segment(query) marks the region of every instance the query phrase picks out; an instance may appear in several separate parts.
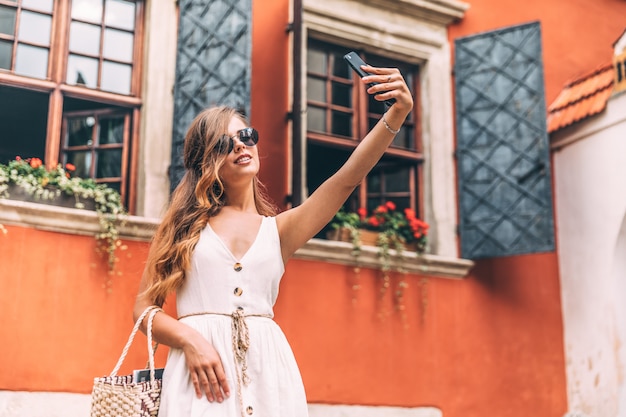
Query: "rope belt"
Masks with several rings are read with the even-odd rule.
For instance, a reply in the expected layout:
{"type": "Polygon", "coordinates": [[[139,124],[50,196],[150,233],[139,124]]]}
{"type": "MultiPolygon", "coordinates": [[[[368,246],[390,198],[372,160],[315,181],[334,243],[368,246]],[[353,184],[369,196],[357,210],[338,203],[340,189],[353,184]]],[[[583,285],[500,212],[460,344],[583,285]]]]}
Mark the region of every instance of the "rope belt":
{"type": "Polygon", "coordinates": [[[238,309],[229,314],[209,312],[193,313],[181,316],[178,319],[194,316],[203,315],[220,315],[232,318],[231,324],[232,336],[232,346],[235,359],[235,367],[237,379],[237,395],[239,400],[242,417],[244,417],[244,407],[242,395],[242,385],[247,386],[250,381],[247,371],[247,352],[250,345],[249,331],[245,317],[258,317],[273,318],[268,314],[245,314],[243,309],[238,309]]]}

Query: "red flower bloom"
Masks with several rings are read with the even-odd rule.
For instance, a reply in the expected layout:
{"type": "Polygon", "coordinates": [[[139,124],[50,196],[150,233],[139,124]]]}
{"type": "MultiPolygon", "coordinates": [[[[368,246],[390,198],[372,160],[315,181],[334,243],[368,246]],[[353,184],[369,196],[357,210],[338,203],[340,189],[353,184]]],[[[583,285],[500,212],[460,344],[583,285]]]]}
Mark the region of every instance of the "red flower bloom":
{"type": "Polygon", "coordinates": [[[372,218],[369,218],[368,222],[371,226],[378,227],[380,224],[379,220],[375,217],[370,217],[372,218]]]}
{"type": "Polygon", "coordinates": [[[395,210],[396,208],[396,204],[391,201],[389,201],[385,203],[386,208],[388,208],[390,210],[395,210]]]}
{"type": "Polygon", "coordinates": [[[379,205],[375,210],[376,213],[387,213],[388,211],[388,209],[386,205],[379,205]]]}
{"type": "Polygon", "coordinates": [[[16,161],[20,161],[23,159],[19,156],[16,156],[15,159],[16,161]]]}
{"type": "Polygon", "coordinates": [[[66,166],[66,170],[71,172],[76,170],[76,168],[73,164],[69,163],[67,163],[66,166]]]}
{"type": "Polygon", "coordinates": [[[40,167],[42,164],[42,160],[38,158],[32,158],[30,161],[30,163],[31,167],[35,169],[40,167]]]}
{"type": "Polygon", "coordinates": [[[357,210],[357,214],[358,214],[362,222],[364,220],[367,214],[367,210],[364,208],[362,207],[357,210]]]}
{"type": "Polygon", "coordinates": [[[409,208],[406,208],[404,211],[406,218],[409,220],[415,219],[416,214],[415,211],[409,208]]]}

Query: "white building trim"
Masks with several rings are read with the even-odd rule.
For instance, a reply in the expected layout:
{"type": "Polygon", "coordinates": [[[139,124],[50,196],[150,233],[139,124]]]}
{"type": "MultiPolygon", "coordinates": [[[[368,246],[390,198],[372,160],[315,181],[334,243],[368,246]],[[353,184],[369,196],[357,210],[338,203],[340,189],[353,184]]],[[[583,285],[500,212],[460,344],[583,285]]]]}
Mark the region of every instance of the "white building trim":
{"type": "MultiPolygon", "coordinates": [[[[363,0],[303,0],[303,44],[308,37],[365,50],[380,55],[420,65],[421,96],[419,100],[422,106],[422,140],[425,158],[423,167],[425,220],[430,224],[429,242],[431,253],[450,258],[459,258],[456,233],[457,211],[455,172],[453,155],[454,147],[453,113],[450,46],[448,41],[446,25],[463,16],[468,4],[454,0],[363,0]]],[[[301,47],[303,56],[302,91],[306,91],[306,43],[301,47]]],[[[303,122],[302,137],[306,137],[306,126],[303,122]]],[[[306,97],[303,97],[302,108],[306,109],[306,97]]]]}
{"type": "MultiPolygon", "coordinates": [[[[45,392],[24,392],[0,391],[0,417],[85,417],[90,414],[91,396],[87,394],[59,393],[45,392]]],[[[309,417],[443,417],[442,411],[432,407],[415,407],[411,408],[395,407],[384,407],[341,405],[309,404],[309,417]]]]}

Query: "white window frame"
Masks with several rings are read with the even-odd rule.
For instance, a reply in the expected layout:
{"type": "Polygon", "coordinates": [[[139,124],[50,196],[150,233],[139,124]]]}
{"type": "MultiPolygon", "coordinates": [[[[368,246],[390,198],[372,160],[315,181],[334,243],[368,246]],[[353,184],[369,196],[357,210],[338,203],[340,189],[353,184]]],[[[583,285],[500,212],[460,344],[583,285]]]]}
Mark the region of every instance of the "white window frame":
{"type": "MultiPolygon", "coordinates": [[[[445,260],[451,265],[457,260],[464,265],[457,267],[459,275],[467,273],[467,261],[458,260],[456,186],[454,161],[454,127],[451,74],[452,70],[450,44],[448,40],[447,25],[455,20],[462,18],[469,5],[456,0],[303,0],[303,25],[302,44],[299,49],[302,55],[301,91],[306,91],[306,57],[307,39],[312,38],[419,65],[420,69],[420,96],[417,101],[421,103],[421,138],[424,156],[422,181],[424,218],[430,225],[429,242],[431,259],[445,260]]],[[[306,138],[306,118],[303,118],[301,137],[306,138]]],[[[308,258],[312,257],[311,250],[304,249],[300,252],[308,258]]],[[[303,95],[301,106],[306,110],[306,95],[303,95]]],[[[306,155],[302,161],[304,171],[306,165],[306,155]]],[[[301,189],[306,190],[304,183],[301,189]]]]}

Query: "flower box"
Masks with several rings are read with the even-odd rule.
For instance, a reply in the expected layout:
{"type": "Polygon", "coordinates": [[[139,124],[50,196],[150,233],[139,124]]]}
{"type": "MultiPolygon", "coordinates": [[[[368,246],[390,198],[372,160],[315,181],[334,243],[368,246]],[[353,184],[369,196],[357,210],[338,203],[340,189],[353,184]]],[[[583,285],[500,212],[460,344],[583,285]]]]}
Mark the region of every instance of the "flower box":
{"type": "Polygon", "coordinates": [[[95,201],[92,199],[87,199],[83,198],[77,199],[77,195],[71,195],[62,192],[57,195],[57,189],[53,187],[46,187],[46,190],[50,192],[47,197],[36,196],[28,192],[20,186],[13,183],[9,183],[7,188],[8,198],[12,200],[37,203],[41,204],[59,206],[69,208],[78,208],[95,211],[95,201]]]}
{"type": "MultiPolygon", "coordinates": [[[[360,228],[356,230],[359,232],[359,240],[363,246],[378,246],[379,232],[378,232],[360,228]]],[[[328,240],[332,240],[344,242],[352,243],[351,233],[350,229],[346,227],[330,230],[326,235],[328,240]]],[[[417,244],[414,242],[402,244],[406,251],[417,251],[417,244]]]]}

